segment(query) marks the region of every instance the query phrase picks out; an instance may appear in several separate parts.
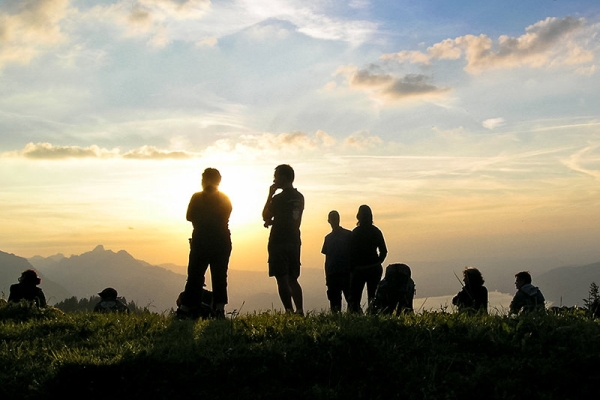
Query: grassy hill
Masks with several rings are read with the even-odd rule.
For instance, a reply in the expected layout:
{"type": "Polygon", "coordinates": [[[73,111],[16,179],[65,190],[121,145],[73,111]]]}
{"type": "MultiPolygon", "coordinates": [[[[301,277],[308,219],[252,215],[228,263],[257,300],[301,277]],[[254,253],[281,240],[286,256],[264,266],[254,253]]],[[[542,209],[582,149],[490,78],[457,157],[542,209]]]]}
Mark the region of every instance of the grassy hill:
{"type": "Polygon", "coordinates": [[[125,315],[65,314],[53,309],[38,310],[18,305],[0,305],[0,398],[23,399],[80,398],[92,399],[121,398],[182,399],[192,398],[221,399],[437,399],[483,398],[488,399],[579,399],[596,398],[600,367],[600,324],[581,315],[483,316],[437,313],[392,317],[321,313],[304,317],[274,313],[232,316],[222,321],[181,321],[168,316],[151,313],[125,315]]]}

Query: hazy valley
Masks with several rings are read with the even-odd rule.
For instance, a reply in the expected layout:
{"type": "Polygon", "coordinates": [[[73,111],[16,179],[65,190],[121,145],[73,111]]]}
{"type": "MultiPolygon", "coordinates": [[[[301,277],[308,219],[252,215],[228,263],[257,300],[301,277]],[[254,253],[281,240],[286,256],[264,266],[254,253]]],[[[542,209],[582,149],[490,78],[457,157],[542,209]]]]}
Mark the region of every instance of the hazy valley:
{"type": "MultiPolygon", "coordinates": [[[[150,310],[159,313],[175,308],[175,300],[185,285],[186,276],[161,266],[156,266],[135,258],[123,250],[115,252],[99,245],[93,251],[67,257],[61,254],[48,257],[37,256],[28,259],[0,251],[0,290],[7,298],[10,285],[16,282],[22,271],[28,268],[35,268],[42,278],[42,287],[51,305],[70,297],[85,298],[95,295],[105,287],[113,287],[129,301],[134,301],[140,306],[148,306],[150,310]]],[[[600,262],[589,265],[562,267],[534,275],[534,284],[540,287],[549,302],[555,305],[583,305],[582,299],[586,297],[591,282],[600,283],[600,262]]],[[[229,269],[229,311],[237,310],[242,313],[281,308],[274,280],[268,277],[266,271],[245,271],[229,269]]],[[[456,275],[460,275],[460,270],[432,264],[425,267],[417,263],[411,265],[417,288],[415,309],[437,309],[449,304],[449,300],[461,287],[456,275]]],[[[482,269],[490,295],[490,308],[506,308],[514,292],[513,276],[516,271],[496,268],[482,269]]],[[[315,268],[304,268],[300,280],[304,289],[305,309],[321,311],[328,308],[323,270],[315,268]]],[[[208,275],[207,284],[210,289],[210,279],[208,275]]]]}

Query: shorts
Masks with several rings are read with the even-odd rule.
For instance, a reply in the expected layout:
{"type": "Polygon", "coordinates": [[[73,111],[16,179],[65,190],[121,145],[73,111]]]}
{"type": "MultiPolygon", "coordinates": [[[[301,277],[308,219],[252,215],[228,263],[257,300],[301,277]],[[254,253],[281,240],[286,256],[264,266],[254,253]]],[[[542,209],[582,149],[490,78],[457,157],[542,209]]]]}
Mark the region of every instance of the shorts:
{"type": "Polygon", "coordinates": [[[283,244],[277,244],[273,245],[269,243],[268,247],[269,259],[268,257],[269,271],[269,276],[271,277],[288,276],[292,278],[298,278],[300,275],[300,244],[291,243],[283,244]]]}

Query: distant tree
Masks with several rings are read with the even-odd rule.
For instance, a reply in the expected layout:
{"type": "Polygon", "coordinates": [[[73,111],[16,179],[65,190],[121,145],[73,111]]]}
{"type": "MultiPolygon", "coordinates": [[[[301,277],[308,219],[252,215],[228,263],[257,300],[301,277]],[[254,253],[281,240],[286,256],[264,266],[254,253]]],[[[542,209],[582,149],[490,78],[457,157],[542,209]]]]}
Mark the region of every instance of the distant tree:
{"type": "Polygon", "coordinates": [[[588,298],[583,300],[585,305],[589,312],[592,317],[596,318],[600,317],[600,289],[598,285],[594,282],[592,282],[588,294],[588,298]]]}
{"type": "MultiPolygon", "coordinates": [[[[91,296],[88,298],[83,298],[78,300],[76,296],[73,296],[55,304],[54,307],[68,313],[81,312],[93,312],[95,306],[100,300],[100,296],[91,296]]],[[[138,307],[134,301],[129,302],[123,297],[119,299],[121,299],[129,308],[130,312],[136,313],[140,313],[149,312],[148,307],[138,307]]]]}

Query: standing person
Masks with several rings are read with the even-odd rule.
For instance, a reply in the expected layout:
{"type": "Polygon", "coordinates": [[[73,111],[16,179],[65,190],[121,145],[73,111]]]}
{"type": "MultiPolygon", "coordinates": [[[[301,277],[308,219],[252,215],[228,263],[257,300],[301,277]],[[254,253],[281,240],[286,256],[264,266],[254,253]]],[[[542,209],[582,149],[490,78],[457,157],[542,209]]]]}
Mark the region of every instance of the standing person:
{"type": "Polygon", "coordinates": [[[365,283],[367,287],[368,305],[374,299],[377,286],[380,281],[383,271],[382,264],[386,257],[388,252],[383,234],[373,223],[373,216],[371,208],[367,205],[360,205],[357,215],[357,225],[352,232],[351,241],[351,261],[352,269],[350,285],[350,297],[349,310],[352,312],[362,312],[360,304],[365,283]]]}
{"type": "Polygon", "coordinates": [[[541,311],[545,309],[545,299],[539,288],[531,284],[532,280],[531,274],[527,271],[523,271],[515,274],[515,284],[517,291],[510,304],[510,313],[515,314],[519,314],[520,312],[541,311]]]}
{"type": "Polygon", "coordinates": [[[206,270],[210,266],[212,285],[214,312],[217,318],[224,318],[225,314],[224,307],[228,303],[227,284],[227,270],[232,247],[230,232],[228,225],[232,207],[230,199],[218,190],[221,179],[221,174],[216,168],[206,168],[202,175],[202,191],[194,194],[191,198],[187,211],[186,218],[193,224],[193,231],[190,243],[190,250],[188,268],[188,276],[184,291],[180,296],[181,304],[178,309],[178,315],[199,318],[202,305],[202,296],[206,270]]]}
{"type": "Polygon", "coordinates": [[[301,242],[300,227],[304,205],[304,197],[293,185],[295,174],[293,168],[286,164],[275,167],[273,184],[269,187],[269,193],[262,214],[265,228],[271,227],[268,244],[268,254],[269,276],[274,277],[277,282],[279,295],[286,312],[294,312],[295,304],[297,314],[304,315],[302,289],[298,281],[300,274],[300,254],[301,242]],[[282,189],[280,193],[275,194],[278,189],[282,189]]]}
{"type": "Polygon", "coordinates": [[[338,212],[334,210],[328,214],[328,222],[333,230],[325,236],[321,253],[325,255],[325,269],[327,292],[327,297],[330,303],[331,312],[340,312],[342,308],[342,293],[348,303],[349,299],[350,277],[350,261],[349,256],[350,240],[352,235],[351,231],[340,226],[340,216],[338,212]]]}
{"type": "Polygon", "coordinates": [[[24,271],[18,279],[19,283],[11,285],[8,302],[14,302],[18,303],[22,300],[30,301],[39,307],[46,307],[46,299],[42,289],[37,286],[42,283],[35,270],[29,269],[24,271]]]}
{"type": "Polygon", "coordinates": [[[480,312],[487,313],[488,299],[488,290],[483,284],[485,282],[480,271],[476,268],[470,267],[466,267],[463,271],[463,279],[464,285],[461,291],[452,299],[452,303],[457,306],[459,312],[480,312]]]}

